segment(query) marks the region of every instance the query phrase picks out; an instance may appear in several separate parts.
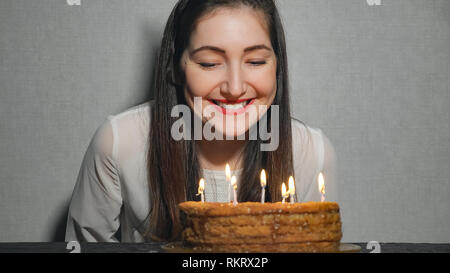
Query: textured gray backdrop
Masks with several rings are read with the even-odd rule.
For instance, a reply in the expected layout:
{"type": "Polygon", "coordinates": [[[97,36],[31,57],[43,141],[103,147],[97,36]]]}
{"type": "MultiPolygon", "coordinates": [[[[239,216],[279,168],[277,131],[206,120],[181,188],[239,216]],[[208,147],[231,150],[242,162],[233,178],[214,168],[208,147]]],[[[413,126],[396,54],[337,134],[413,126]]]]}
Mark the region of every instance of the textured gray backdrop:
{"type": "MultiPolygon", "coordinates": [[[[280,0],[279,5],[287,35],[294,116],[313,126],[322,128],[334,144],[339,160],[339,193],[345,241],[416,242],[450,242],[450,130],[449,126],[450,0],[381,0],[381,6],[369,6],[366,0],[280,0]]],[[[48,241],[63,240],[68,202],[87,146],[96,129],[108,115],[118,113],[149,98],[151,75],[163,28],[175,0],[81,0],[81,5],[69,6],[65,0],[0,0],[0,241],[48,241]]]]}

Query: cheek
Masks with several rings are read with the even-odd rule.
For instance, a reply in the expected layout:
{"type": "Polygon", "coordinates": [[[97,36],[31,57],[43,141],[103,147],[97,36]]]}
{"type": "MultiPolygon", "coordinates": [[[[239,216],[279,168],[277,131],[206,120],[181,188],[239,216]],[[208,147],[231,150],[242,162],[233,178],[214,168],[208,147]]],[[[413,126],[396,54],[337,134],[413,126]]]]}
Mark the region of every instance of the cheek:
{"type": "Polygon", "coordinates": [[[217,78],[213,74],[215,73],[207,74],[205,76],[205,72],[197,69],[191,69],[187,68],[185,72],[187,88],[192,96],[200,97],[204,97],[210,94],[217,84],[217,78]]]}
{"type": "Polygon", "coordinates": [[[276,92],[277,85],[276,78],[276,70],[271,68],[270,69],[264,70],[259,71],[253,74],[252,77],[251,83],[256,91],[258,97],[262,98],[264,97],[268,99],[274,97],[276,92]]]}

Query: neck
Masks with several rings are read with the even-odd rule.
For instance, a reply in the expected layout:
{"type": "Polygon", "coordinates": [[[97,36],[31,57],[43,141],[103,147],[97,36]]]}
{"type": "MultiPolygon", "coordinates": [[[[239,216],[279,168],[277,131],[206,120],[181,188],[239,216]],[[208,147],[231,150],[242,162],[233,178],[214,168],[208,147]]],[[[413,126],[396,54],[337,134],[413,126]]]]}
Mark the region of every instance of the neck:
{"type": "Polygon", "coordinates": [[[230,165],[231,170],[236,170],[242,168],[242,158],[245,145],[247,141],[231,140],[216,140],[210,141],[204,140],[196,141],[198,152],[197,154],[199,162],[202,168],[212,170],[224,170],[227,163],[230,165]]]}

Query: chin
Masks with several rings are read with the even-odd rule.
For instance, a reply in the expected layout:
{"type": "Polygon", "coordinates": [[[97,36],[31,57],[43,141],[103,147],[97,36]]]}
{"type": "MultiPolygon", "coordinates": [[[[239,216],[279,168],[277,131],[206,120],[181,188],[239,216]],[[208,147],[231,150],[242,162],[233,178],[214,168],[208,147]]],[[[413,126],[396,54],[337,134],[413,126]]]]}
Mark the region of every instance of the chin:
{"type": "Polygon", "coordinates": [[[216,124],[212,124],[217,131],[217,133],[223,136],[223,139],[228,140],[236,140],[234,139],[242,140],[246,140],[247,138],[246,134],[249,129],[249,126],[245,124],[235,124],[235,126],[227,126],[220,123],[216,124]]]}

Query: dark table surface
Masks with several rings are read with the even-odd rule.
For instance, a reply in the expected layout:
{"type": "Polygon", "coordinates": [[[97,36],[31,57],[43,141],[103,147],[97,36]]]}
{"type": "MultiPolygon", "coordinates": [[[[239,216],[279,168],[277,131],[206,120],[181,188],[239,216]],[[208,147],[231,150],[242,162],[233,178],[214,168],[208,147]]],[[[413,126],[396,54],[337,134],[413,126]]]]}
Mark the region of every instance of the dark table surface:
{"type": "MultiPolygon", "coordinates": [[[[160,247],[164,244],[158,243],[80,243],[80,252],[85,253],[159,253],[165,251],[160,247]]],[[[19,243],[0,243],[0,253],[68,253],[73,251],[72,247],[68,246],[68,243],[64,242],[38,243],[27,243],[21,242],[19,243]]],[[[450,244],[407,243],[379,243],[381,253],[450,253],[450,244]]],[[[366,243],[350,243],[361,247],[361,253],[369,253],[375,250],[371,247],[366,243]]]]}

